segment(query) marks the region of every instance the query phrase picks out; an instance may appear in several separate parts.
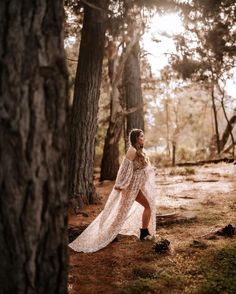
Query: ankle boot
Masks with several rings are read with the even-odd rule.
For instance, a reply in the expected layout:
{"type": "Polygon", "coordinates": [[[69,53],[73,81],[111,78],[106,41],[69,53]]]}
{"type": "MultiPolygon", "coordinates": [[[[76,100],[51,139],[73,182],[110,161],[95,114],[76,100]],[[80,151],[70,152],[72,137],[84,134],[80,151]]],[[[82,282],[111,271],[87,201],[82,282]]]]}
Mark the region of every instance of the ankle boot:
{"type": "Polygon", "coordinates": [[[140,240],[146,240],[151,238],[151,236],[147,228],[143,229],[140,229],[140,240]]]}

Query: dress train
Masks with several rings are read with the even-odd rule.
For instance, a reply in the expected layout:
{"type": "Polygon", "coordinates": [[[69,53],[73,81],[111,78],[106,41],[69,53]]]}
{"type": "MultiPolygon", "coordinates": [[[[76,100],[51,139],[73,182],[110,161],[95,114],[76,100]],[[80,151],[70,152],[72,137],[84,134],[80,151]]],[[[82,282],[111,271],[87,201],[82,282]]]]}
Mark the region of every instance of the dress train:
{"type": "Polygon", "coordinates": [[[124,157],[118,173],[115,186],[121,188],[122,192],[118,191],[113,188],[102,211],[95,219],[74,241],[69,244],[69,247],[78,252],[95,252],[105,247],[119,234],[139,236],[139,230],[142,224],[142,216],[144,207],[135,201],[140,189],[148,201],[151,211],[151,216],[148,228],[151,235],[155,235],[156,225],[156,208],[155,195],[156,191],[155,182],[155,173],[151,165],[144,166],[143,168],[137,160],[132,161],[124,157]]]}

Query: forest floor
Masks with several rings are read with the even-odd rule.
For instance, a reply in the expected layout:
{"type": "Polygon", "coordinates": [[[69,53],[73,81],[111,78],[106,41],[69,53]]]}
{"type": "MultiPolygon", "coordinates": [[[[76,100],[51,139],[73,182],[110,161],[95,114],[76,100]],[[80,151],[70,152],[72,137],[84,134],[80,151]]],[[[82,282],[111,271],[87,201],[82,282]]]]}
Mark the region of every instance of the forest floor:
{"type": "MultiPolygon", "coordinates": [[[[195,167],[168,168],[158,169],[156,178],[157,186],[157,235],[155,241],[140,241],[134,236],[118,236],[118,242],[113,242],[103,249],[94,253],[77,253],[70,249],[70,264],[68,282],[68,294],[91,294],[104,293],[108,294],[153,293],[164,294],[191,293],[236,293],[236,237],[227,237],[215,235],[216,231],[231,223],[236,228],[236,165],[232,164],[221,163],[195,167]],[[156,253],[152,248],[153,244],[163,238],[170,240],[170,251],[164,254],[156,253]],[[165,215],[162,220],[161,215],[165,215]]],[[[89,206],[84,210],[88,213],[87,217],[69,212],[69,227],[78,227],[88,225],[103,208],[105,202],[113,186],[113,182],[100,183],[96,179],[96,188],[101,197],[101,204],[89,206]]]]}

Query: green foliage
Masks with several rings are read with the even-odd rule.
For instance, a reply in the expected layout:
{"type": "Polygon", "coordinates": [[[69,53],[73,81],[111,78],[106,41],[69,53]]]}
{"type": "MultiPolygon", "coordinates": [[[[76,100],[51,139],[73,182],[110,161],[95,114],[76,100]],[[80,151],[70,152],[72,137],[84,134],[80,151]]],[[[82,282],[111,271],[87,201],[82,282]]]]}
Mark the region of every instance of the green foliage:
{"type": "Polygon", "coordinates": [[[164,286],[168,288],[174,289],[178,288],[181,289],[183,287],[184,281],[183,277],[171,271],[166,271],[160,274],[159,278],[164,286]]]}
{"type": "Polygon", "coordinates": [[[219,293],[219,294],[223,293],[232,294],[236,293],[236,244],[234,240],[234,243],[231,245],[216,252],[213,256],[212,261],[207,260],[207,262],[202,265],[202,269],[204,276],[205,280],[201,287],[201,293],[206,294],[219,293]]]}
{"type": "Polygon", "coordinates": [[[171,58],[172,62],[172,66],[175,71],[181,74],[183,79],[185,80],[192,77],[195,73],[196,74],[201,67],[201,63],[197,61],[193,60],[186,56],[183,56],[183,58],[177,57],[179,56],[175,56],[171,58]]]}
{"type": "Polygon", "coordinates": [[[147,279],[153,279],[157,277],[157,274],[155,269],[151,266],[146,265],[146,266],[137,267],[133,268],[133,273],[134,277],[138,278],[147,279]]]}
{"type": "Polygon", "coordinates": [[[173,56],[171,63],[174,69],[181,74],[184,79],[192,78],[196,80],[211,81],[217,80],[235,66],[236,58],[236,43],[234,25],[236,18],[236,6],[235,1],[225,1],[221,0],[217,1],[213,0],[195,0],[179,6],[184,20],[186,32],[184,35],[178,36],[176,38],[177,55],[173,56]]]}
{"type": "Polygon", "coordinates": [[[124,292],[120,292],[122,293],[127,294],[134,294],[153,293],[157,293],[154,284],[155,284],[153,280],[142,278],[138,278],[138,279],[131,281],[125,288],[124,292]]]}

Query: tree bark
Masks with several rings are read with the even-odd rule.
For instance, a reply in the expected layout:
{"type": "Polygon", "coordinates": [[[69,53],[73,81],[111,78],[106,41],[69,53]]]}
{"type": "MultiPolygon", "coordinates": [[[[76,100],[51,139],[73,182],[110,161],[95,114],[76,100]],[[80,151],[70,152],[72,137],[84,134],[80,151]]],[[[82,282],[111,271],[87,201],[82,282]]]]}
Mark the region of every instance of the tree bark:
{"type": "MultiPolygon", "coordinates": [[[[224,148],[227,143],[229,135],[231,138],[232,142],[231,147],[232,145],[232,155],[234,158],[235,154],[235,142],[232,130],[233,130],[233,126],[234,122],[231,124],[227,115],[224,103],[225,96],[225,92],[223,87],[222,89],[219,84],[218,82],[218,88],[222,96],[221,97],[221,104],[224,116],[226,120],[227,124],[226,129],[223,135],[221,140],[220,141],[220,151],[222,152],[224,148]]],[[[231,149],[230,147],[229,150],[231,149]]],[[[233,116],[235,116],[234,114],[233,116]]]]}
{"type": "Polygon", "coordinates": [[[123,120],[123,116],[120,112],[116,112],[114,118],[110,121],[105,140],[103,155],[101,165],[101,172],[100,181],[107,180],[115,180],[116,178],[119,167],[119,141],[121,136],[122,130],[123,120]]]}
{"type": "Polygon", "coordinates": [[[140,66],[140,62],[139,58],[140,50],[139,42],[136,42],[132,49],[132,50],[127,59],[124,68],[124,73],[123,80],[125,103],[128,110],[133,107],[137,107],[137,110],[131,113],[126,116],[126,138],[125,142],[128,142],[129,132],[134,128],[136,128],[144,130],[144,122],[143,101],[141,85],[140,66]]]}
{"type": "Polygon", "coordinates": [[[110,103],[110,115],[109,126],[106,134],[102,160],[101,165],[101,172],[100,181],[107,180],[115,180],[119,167],[119,143],[122,131],[124,116],[128,114],[130,111],[125,112],[122,106],[123,102],[120,95],[120,86],[122,82],[122,78],[126,61],[134,45],[135,45],[141,36],[134,32],[131,41],[127,44],[125,49],[122,53],[117,63],[118,65],[114,73],[113,79],[111,84],[110,103]]]}
{"type": "MultiPolygon", "coordinates": [[[[227,142],[230,135],[232,134],[232,136],[233,136],[232,132],[233,128],[236,123],[236,114],[235,114],[228,120],[227,118],[227,125],[223,133],[222,137],[220,141],[220,150],[221,152],[224,148],[227,142]]],[[[234,143],[235,145],[234,139],[232,139],[232,144],[234,149],[234,143]]]]}
{"type": "MultiPolygon", "coordinates": [[[[234,148],[233,144],[231,143],[227,148],[222,151],[223,152],[225,153],[230,152],[231,149],[234,148]]],[[[233,154],[234,154],[234,153],[233,152],[233,154]]]]}
{"type": "Polygon", "coordinates": [[[175,160],[176,156],[176,143],[174,142],[172,142],[172,166],[175,166],[176,164],[175,160]]]}
{"type": "Polygon", "coordinates": [[[46,1],[10,1],[2,0],[0,4],[0,17],[1,21],[0,34],[0,180],[0,292],[5,294],[20,293],[63,294],[67,292],[67,213],[66,174],[66,115],[67,73],[63,45],[63,24],[64,18],[63,1],[58,0],[46,1]]]}
{"type": "Polygon", "coordinates": [[[165,108],[166,118],[165,116],[166,120],[166,147],[167,155],[170,159],[170,153],[171,155],[170,148],[169,132],[169,98],[168,98],[164,100],[165,104],[165,108]]]}
{"type": "Polygon", "coordinates": [[[212,106],[214,117],[215,132],[216,138],[217,150],[218,156],[220,153],[220,141],[218,125],[218,121],[216,107],[215,102],[214,89],[214,85],[212,85],[211,94],[212,102],[212,106]]]}
{"type": "Polygon", "coordinates": [[[76,76],[74,96],[71,119],[70,132],[69,170],[69,193],[71,198],[75,198],[81,208],[85,204],[93,203],[96,198],[95,188],[93,182],[94,162],[95,142],[95,138],[97,127],[97,118],[100,89],[102,73],[102,65],[104,53],[106,24],[107,18],[108,0],[98,0],[95,5],[103,9],[98,9],[85,5],[84,17],[77,71],[76,76]]]}

